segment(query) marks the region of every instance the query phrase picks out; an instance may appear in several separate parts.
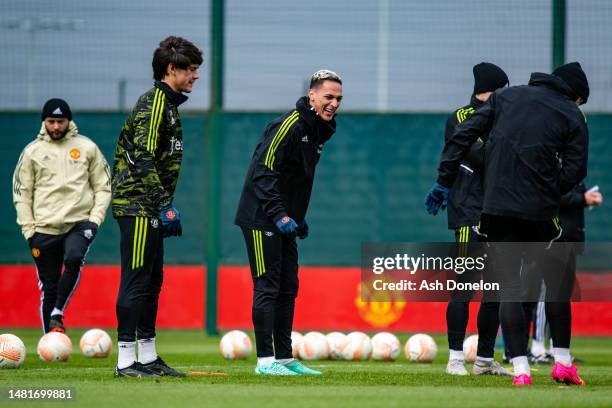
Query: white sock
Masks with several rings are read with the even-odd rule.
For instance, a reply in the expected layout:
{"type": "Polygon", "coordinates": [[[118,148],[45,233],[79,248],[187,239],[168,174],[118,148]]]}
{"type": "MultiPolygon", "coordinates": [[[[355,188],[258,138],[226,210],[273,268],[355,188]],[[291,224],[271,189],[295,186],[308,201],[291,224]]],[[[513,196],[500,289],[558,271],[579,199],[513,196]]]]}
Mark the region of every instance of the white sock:
{"type": "Polygon", "coordinates": [[[465,359],[464,354],[462,350],[461,351],[450,349],[449,350],[449,360],[459,360],[464,361],[465,359]]]}
{"type": "Polygon", "coordinates": [[[261,367],[269,366],[271,364],[275,361],[275,357],[273,356],[269,356],[271,357],[258,357],[257,361],[257,365],[261,367]]]}
{"type": "Polygon", "coordinates": [[[155,337],[150,339],[146,339],[138,340],[138,361],[142,364],[147,364],[152,362],[157,359],[157,355],[155,343],[155,337]]]}
{"type": "Polygon", "coordinates": [[[572,364],[569,348],[553,348],[553,354],[555,362],[559,362],[564,365],[567,366],[571,366],[572,364]]]}
{"type": "Polygon", "coordinates": [[[59,315],[63,315],[63,311],[57,308],[54,308],[51,313],[50,315],[52,316],[59,315]]]}
{"type": "Polygon", "coordinates": [[[530,367],[528,361],[527,356],[520,356],[512,358],[512,361],[514,369],[514,376],[517,376],[523,374],[530,375],[530,367]]]}
{"type": "Polygon", "coordinates": [[[549,343],[549,347],[548,352],[551,354],[553,354],[553,351],[554,347],[552,338],[551,338],[549,343]]]}
{"type": "Polygon", "coordinates": [[[278,359],[277,361],[282,364],[285,365],[293,361],[295,359],[293,358],[290,358],[286,359],[278,359]]]}
{"type": "Polygon", "coordinates": [[[535,356],[539,356],[545,354],[546,350],[544,342],[533,340],[532,342],[531,349],[531,353],[535,356]]]}
{"type": "Polygon", "coordinates": [[[136,360],[135,342],[118,342],[118,359],[117,368],[122,369],[128,367],[133,364],[136,360]]]}
{"type": "Polygon", "coordinates": [[[477,355],[476,358],[477,361],[490,362],[491,362],[495,359],[491,358],[483,357],[477,355]]]}

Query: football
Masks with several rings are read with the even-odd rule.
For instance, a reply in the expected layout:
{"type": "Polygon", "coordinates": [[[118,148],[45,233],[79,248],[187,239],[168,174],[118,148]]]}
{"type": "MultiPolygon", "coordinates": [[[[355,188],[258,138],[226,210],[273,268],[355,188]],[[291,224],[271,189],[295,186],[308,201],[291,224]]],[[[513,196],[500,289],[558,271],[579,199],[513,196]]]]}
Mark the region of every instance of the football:
{"type": "Polygon", "coordinates": [[[326,336],[330,354],[329,358],[333,360],[343,360],[343,351],[347,344],[348,344],[348,340],[346,335],[340,332],[335,331],[327,334],[326,336]]]}
{"type": "Polygon", "coordinates": [[[415,334],[409,338],[405,346],[405,355],[407,359],[421,363],[431,363],[435,358],[437,354],[437,346],[432,337],[426,334],[415,334]]]}
{"type": "Polygon", "coordinates": [[[57,332],[50,332],[41,337],[38,343],[37,352],[41,360],[47,362],[62,362],[68,360],[72,351],[72,344],[70,338],[65,334],[57,332]]]}
{"type": "Polygon", "coordinates": [[[20,338],[12,334],[0,334],[0,369],[7,368],[19,368],[22,364],[26,355],[26,349],[24,344],[20,338]]]}
{"type": "Polygon", "coordinates": [[[380,361],[395,361],[400,354],[401,344],[398,338],[394,335],[388,332],[381,332],[372,337],[371,341],[372,345],[372,359],[380,361]]]}
{"type": "Polygon", "coordinates": [[[476,359],[478,342],[478,335],[471,335],[465,339],[463,343],[463,350],[466,362],[470,363],[474,363],[476,359]]]}
{"type": "Polygon", "coordinates": [[[343,358],[346,360],[366,360],[370,358],[372,351],[372,347],[370,339],[365,333],[360,332],[356,331],[357,332],[352,332],[347,335],[347,343],[343,351],[343,358]]]}
{"type": "Polygon", "coordinates": [[[91,329],[84,333],[80,340],[80,350],[85,357],[92,358],[100,358],[107,357],[112,350],[112,340],[108,333],[100,329],[91,329]]]}
{"type": "Polygon", "coordinates": [[[301,333],[294,331],[293,330],[291,334],[292,346],[292,354],[294,358],[299,358],[299,349],[300,345],[303,341],[303,337],[304,337],[301,333]]]}
{"type": "Polygon", "coordinates": [[[240,360],[247,359],[250,355],[252,351],[252,344],[250,339],[245,332],[238,330],[232,330],[224,335],[221,340],[219,348],[222,356],[228,360],[240,360]]]}
{"type": "Polygon", "coordinates": [[[326,336],[319,332],[314,331],[306,334],[304,337],[299,349],[299,357],[304,360],[324,360],[329,358],[329,349],[326,336]]]}

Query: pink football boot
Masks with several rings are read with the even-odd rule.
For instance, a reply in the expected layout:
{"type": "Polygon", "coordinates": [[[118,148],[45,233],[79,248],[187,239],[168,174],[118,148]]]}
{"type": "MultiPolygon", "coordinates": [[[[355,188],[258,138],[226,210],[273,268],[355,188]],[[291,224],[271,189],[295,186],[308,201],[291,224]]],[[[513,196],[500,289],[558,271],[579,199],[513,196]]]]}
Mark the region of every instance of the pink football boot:
{"type": "Polygon", "coordinates": [[[519,375],[514,377],[513,382],[512,380],[512,385],[517,386],[527,386],[532,385],[532,379],[530,375],[525,374],[521,374],[519,375]]]}
{"type": "Polygon", "coordinates": [[[559,362],[555,362],[551,374],[553,379],[557,382],[564,383],[568,385],[585,385],[585,383],[580,377],[577,372],[577,367],[574,365],[566,366],[559,362]]]}

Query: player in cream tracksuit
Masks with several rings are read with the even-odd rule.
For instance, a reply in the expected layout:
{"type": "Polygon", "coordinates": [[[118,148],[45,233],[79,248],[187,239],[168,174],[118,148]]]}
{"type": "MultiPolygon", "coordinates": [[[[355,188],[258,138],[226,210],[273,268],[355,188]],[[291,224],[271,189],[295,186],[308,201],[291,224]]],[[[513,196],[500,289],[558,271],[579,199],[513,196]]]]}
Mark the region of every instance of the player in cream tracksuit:
{"type": "Polygon", "coordinates": [[[104,218],[111,196],[109,168],[104,156],[93,141],[79,134],[68,104],[60,99],[51,99],[44,106],[42,114],[43,125],[36,139],[25,147],[19,159],[13,178],[13,200],[17,213],[17,223],[21,226],[22,232],[30,247],[37,269],[41,294],[41,317],[45,332],[52,331],[64,332],[63,313],[78,284],[85,256],[104,218]]]}

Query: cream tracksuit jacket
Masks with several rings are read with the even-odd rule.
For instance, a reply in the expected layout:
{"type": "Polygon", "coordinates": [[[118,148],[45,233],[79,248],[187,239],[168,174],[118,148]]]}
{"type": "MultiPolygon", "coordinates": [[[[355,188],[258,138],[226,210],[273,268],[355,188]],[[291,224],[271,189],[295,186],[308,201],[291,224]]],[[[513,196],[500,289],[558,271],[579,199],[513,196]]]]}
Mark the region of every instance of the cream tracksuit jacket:
{"type": "Polygon", "coordinates": [[[21,155],[13,176],[13,200],[17,213],[17,223],[21,226],[24,237],[28,239],[36,232],[55,235],[63,234],[70,230],[75,223],[89,220],[100,226],[104,220],[106,211],[111,198],[110,171],[104,156],[94,142],[88,138],[79,134],[75,123],[70,121],[68,133],[61,139],[56,141],[49,136],[43,123],[36,140],[27,145],[21,155]]]}

